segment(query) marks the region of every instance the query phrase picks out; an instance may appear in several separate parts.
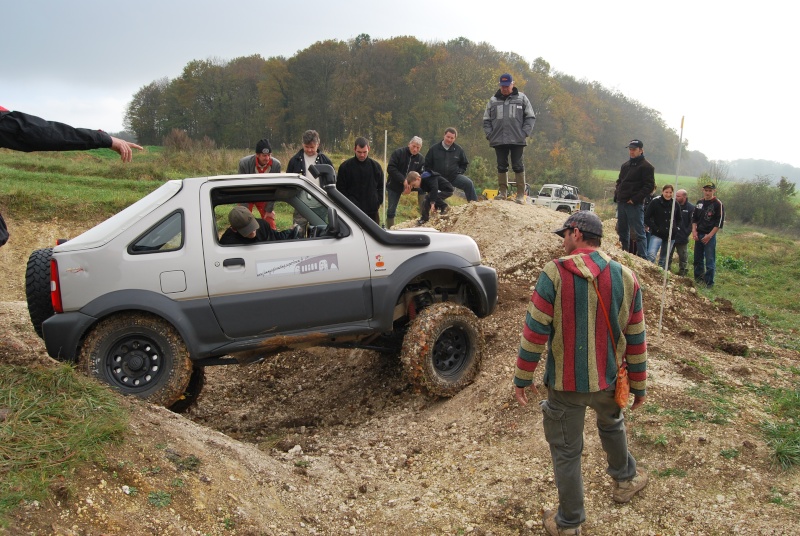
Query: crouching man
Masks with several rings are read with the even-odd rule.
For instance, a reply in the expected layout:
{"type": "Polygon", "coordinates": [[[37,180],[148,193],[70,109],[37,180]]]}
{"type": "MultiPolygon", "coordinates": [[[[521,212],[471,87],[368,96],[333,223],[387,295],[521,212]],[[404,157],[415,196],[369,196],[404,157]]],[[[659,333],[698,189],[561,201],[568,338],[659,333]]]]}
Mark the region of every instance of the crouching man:
{"type": "Polygon", "coordinates": [[[444,214],[448,210],[449,206],[444,200],[452,195],[454,191],[453,185],[441,175],[435,172],[427,171],[423,171],[422,174],[414,171],[408,173],[407,178],[408,185],[412,188],[418,188],[421,192],[425,193],[425,198],[421,208],[422,213],[418,223],[421,224],[428,222],[432,208],[438,210],[440,214],[444,214]]]}

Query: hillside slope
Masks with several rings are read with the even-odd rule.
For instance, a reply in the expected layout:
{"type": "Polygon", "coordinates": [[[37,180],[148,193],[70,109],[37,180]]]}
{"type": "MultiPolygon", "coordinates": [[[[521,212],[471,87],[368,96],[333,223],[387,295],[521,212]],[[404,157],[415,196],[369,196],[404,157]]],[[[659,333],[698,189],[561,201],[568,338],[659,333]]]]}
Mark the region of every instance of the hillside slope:
{"type": "MultiPolygon", "coordinates": [[[[86,466],[65,485],[55,485],[52,501],[20,507],[8,534],[249,534],[410,534],[542,534],[540,510],[557,504],[551,464],[537,403],[521,409],[512,398],[511,380],[521,324],[535,279],[544,263],[560,254],[560,239],[550,233],[565,217],[543,208],[504,202],[478,202],[454,208],[445,218],[430,221],[439,230],[466,233],[477,239],[486,263],[497,268],[501,281],[498,311],[482,321],[488,351],[476,382],[451,399],[432,400],[411,389],[396,361],[369,351],[316,349],[283,353],[261,364],[210,368],[199,404],[183,416],[131,399],[119,399],[131,410],[131,431],[123,444],[109,448],[107,464],[86,466]],[[156,507],[147,498],[152,491],[170,492],[170,506],[156,507]]],[[[650,347],[648,405],[627,415],[631,449],[652,483],[627,506],[613,503],[601,447],[589,412],[583,461],[587,512],[584,534],[794,534],[800,526],[800,476],[775,470],[758,424],[770,417],[762,387],[795,388],[787,369],[800,366],[797,353],[767,345],[758,321],[740,316],[726,302],[713,303],[698,294],[688,279],[671,280],[659,336],[661,276],[657,268],[612,246],[614,221],[607,221],[606,251],[636,271],[644,288],[650,347]]],[[[0,336],[0,363],[51,364],[27,320],[24,299],[24,261],[31,249],[49,244],[54,236],[75,235],[82,225],[67,224],[59,228],[11,221],[12,242],[0,250],[0,319],[7,328],[0,336]]]]}

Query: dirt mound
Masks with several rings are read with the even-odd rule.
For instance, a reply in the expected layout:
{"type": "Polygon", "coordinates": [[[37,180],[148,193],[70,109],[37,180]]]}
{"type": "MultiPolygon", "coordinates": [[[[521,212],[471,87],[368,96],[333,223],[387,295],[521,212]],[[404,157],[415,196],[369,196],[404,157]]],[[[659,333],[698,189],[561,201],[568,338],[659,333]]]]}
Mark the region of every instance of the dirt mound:
{"type": "MultiPolygon", "coordinates": [[[[539,207],[487,201],[460,206],[428,224],[440,230],[468,234],[478,241],[485,263],[499,270],[500,296],[497,312],[482,321],[488,352],[476,382],[451,399],[432,400],[410,388],[397,361],[370,351],[317,349],[284,353],[259,364],[210,368],[199,404],[183,416],[130,399],[119,399],[132,409],[131,432],[124,444],[109,449],[107,463],[86,466],[46,503],[24,505],[15,517],[9,534],[376,534],[541,534],[540,509],[557,504],[548,449],[536,403],[520,409],[512,397],[511,380],[521,325],[535,279],[545,262],[561,254],[561,240],[550,232],[564,221],[564,215],[539,207]],[[169,492],[168,507],[151,500],[155,492],[169,492]]],[[[586,534],[790,534],[800,523],[800,476],[775,470],[757,424],[767,417],[758,386],[793,387],[787,369],[798,366],[798,354],[764,344],[766,334],[755,319],[738,316],[726,302],[711,302],[697,293],[689,279],[672,278],[664,291],[660,270],[612,246],[614,221],[607,221],[604,250],[636,271],[643,286],[650,344],[648,405],[627,415],[631,449],[652,479],[647,489],[627,506],[613,504],[601,447],[589,415],[583,463],[587,504],[586,534]]],[[[11,221],[12,243],[1,249],[0,319],[7,331],[0,339],[0,362],[51,364],[27,320],[24,299],[24,266],[29,252],[68,232],[73,237],[82,226],[45,226],[11,221]]]]}

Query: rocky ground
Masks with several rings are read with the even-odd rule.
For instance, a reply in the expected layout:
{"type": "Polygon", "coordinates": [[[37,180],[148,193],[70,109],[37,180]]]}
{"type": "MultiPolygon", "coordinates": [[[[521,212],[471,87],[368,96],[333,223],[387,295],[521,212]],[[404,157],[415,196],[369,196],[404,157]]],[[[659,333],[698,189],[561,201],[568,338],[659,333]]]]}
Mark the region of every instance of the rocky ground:
{"type": "MultiPolygon", "coordinates": [[[[53,482],[51,500],[20,506],[7,534],[117,535],[185,534],[254,535],[338,535],[342,534],[475,535],[543,534],[540,510],[556,506],[557,497],[537,403],[520,408],[512,397],[511,380],[521,324],[535,279],[544,263],[560,254],[560,240],[549,232],[565,220],[563,215],[538,207],[486,201],[462,206],[430,224],[441,230],[469,234],[478,242],[486,263],[497,268],[501,280],[498,310],[481,322],[488,348],[478,380],[451,399],[430,399],[410,387],[398,362],[370,351],[317,349],[284,353],[259,364],[210,368],[198,405],[182,415],[120,396],[131,413],[130,432],[123,443],[109,448],[105,463],[85,466],[66,482],[53,482]]],[[[587,508],[586,535],[795,534],[800,530],[800,478],[797,471],[783,472],[774,466],[758,424],[770,416],[759,385],[795,389],[799,353],[779,348],[780,335],[767,333],[755,319],[738,316],[727,302],[711,302],[697,293],[690,280],[674,277],[667,286],[665,307],[661,311],[662,275],[656,267],[626,255],[607,240],[604,249],[636,271],[644,288],[650,347],[648,405],[627,415],[631,450],[652,481],[629,505],[616,505],[590,412],[587,422],[583,463],[587,508]]],[[[24,302],[24,266],[31,249],[51,245],[56,237],[74,236],[90,224],[10,222],[12,242],[0,249],[0,320],[5,330],[0,336],[0,363],[53,366],[29,323],[24,302]]],[[[605,223],[608,236],[614,236],[612,221],[605,223]]]]}

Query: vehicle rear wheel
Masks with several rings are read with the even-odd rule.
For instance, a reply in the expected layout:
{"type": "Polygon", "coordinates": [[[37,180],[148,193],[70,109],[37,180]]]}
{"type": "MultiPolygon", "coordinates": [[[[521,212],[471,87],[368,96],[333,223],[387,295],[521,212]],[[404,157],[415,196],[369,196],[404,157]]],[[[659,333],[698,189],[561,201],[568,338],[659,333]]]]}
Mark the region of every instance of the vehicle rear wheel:
{"type": "Polygon", "coordinates": [[[401,356],[406,372],[414,384],[425,389],[432,395],[447,397],[453,396],[473,381],[479,371],[483,353],[483,339],[480,333],[477,316],[467,307],[446,302],[433,304],[424,309],[411,324],[404,339],[401,356]]]}
{"type": "Polygon", "coordinates": [[[50,262],[52,258],[52,248],[37,249],[31,253],[28,260],[26,270],[26,297],[30,318],[34,329],[38,336],[42,338],[42,323],[55,314],[51,301],[50,286],[50,262]]]}
{"type": "Polygon", "coordinates": [[[162,319],[145,313],[132,312],[115,315],[98,323],[85,339],[79,355],[79,367],[87,374],[109,384],[121,393],[135,395],[157,405],[169,407],[178,402],[187,390],[192,376],[193,366],[184,343],[175,329],[162,319]]]}
{"type": "Polygon", "coordinates": [[[183,413],[196,404],[200,394],[204,386],[205,378],[205,367],[194,367],[188,385],[183,393],[176,402],[169,406],[170,410],[176,413],[183,413]]]}
{"type": "Polygon", "coordinates": [[[557,208],[557,211],[560,212],[564,213],[569,214],[571,213],[569,208],[564,206],[561,206],[557,208]]]}

